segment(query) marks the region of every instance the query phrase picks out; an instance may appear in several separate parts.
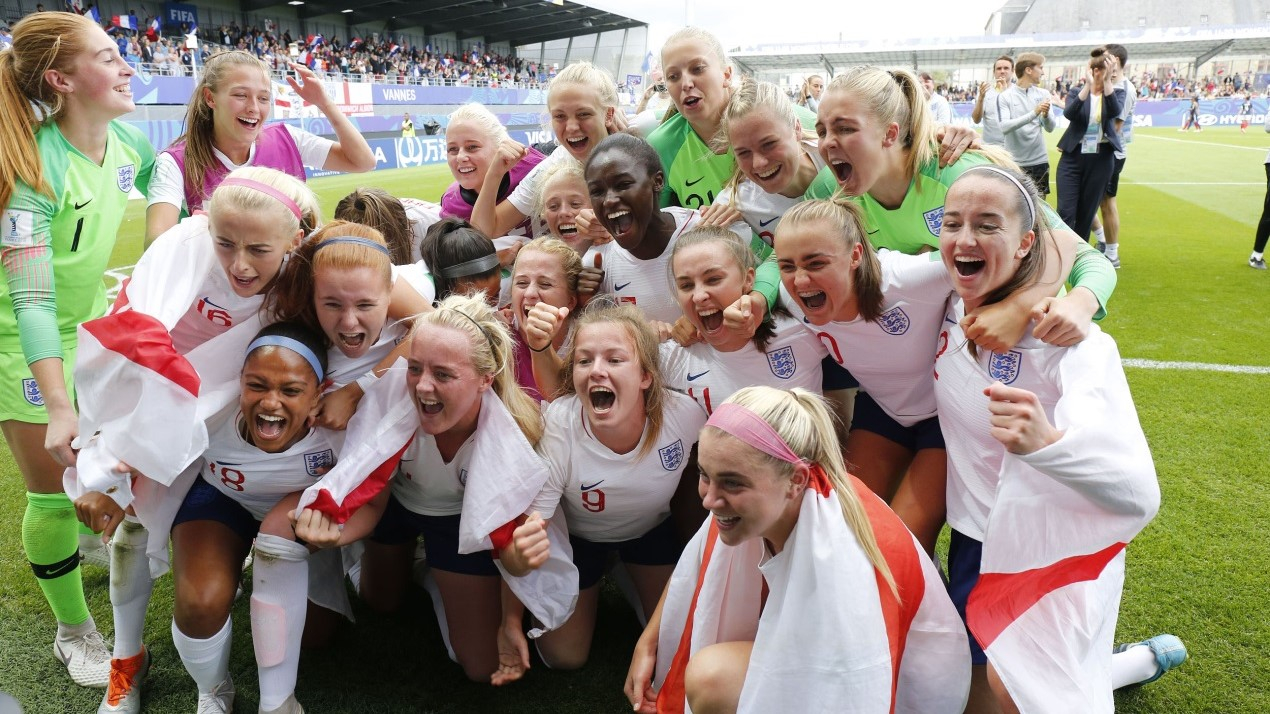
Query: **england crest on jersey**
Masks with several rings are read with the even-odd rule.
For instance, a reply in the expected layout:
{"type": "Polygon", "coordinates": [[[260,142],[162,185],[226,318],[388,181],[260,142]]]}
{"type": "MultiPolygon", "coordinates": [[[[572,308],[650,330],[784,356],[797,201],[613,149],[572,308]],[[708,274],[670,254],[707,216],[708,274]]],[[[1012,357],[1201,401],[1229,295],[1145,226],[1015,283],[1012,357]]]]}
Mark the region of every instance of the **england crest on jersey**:
{"type": "Polygon", "coordinates": [[[679,469],[683,462],[684,456],[684,449],[682,440],[680,439],[667,446],[659,449],[659,454],[663,468],[667,471],[673,472],[679,469]]]}
{"type": "Polygon", "coordinates": [[[468,476],[468,472],[466,468],[461,468],[458,474],[458,479],[461,485],[465,487],[468,476]]]}
{"type": "Polygon", "coordinates": [[[1001,354],[993,353],[989,365],[989,374],[991,378],[1008,385],[1015,381],[1019,375],[1021,364],[1021,352],[1014,350],[1001,354]]]}
{"type": "Polygon", "coordinates": [[[888,334],[893,335],[901,335],[907,332],[910,326],[910,319],[901,307],[897,306],[882,314],[878,319],[878,323],[882,330],[888,334]]]}
{"type": "Polygon", "coordinates": [[[44,406],[44,401],[35,378],[24,378],[22,381],[23,393],[25,400],[33,406],[40,407],[44,406]]]}
{"type": "Polygon", "coordinates": [[[117,168],[117,185],[120,191],[128,194],[134,186],[136,170],[134,164],[129,164],[117,168]]]}
{"type": "Polygon", "coordinates": [[[766,352],[769,367],[773,374],[779,378],[784,379],[788,379],[793,376],[797,368],[796,361],[792,346],[787,346],[776,350],[766,352]]]}
{"type": "Polygon", "coordinates": [[[304,461],[306,472],[311,476],[316,478],[320,476],[328,469],[335,465],[335,459],[331,448],[320,451],[304,453],[304,461]]]}
{"type": "Polygon", "coordinates": [[[942,206],[926,212],[923,215],[926,225],[932,235],[938,237],[941,229],[945,208],[942,206]]]}

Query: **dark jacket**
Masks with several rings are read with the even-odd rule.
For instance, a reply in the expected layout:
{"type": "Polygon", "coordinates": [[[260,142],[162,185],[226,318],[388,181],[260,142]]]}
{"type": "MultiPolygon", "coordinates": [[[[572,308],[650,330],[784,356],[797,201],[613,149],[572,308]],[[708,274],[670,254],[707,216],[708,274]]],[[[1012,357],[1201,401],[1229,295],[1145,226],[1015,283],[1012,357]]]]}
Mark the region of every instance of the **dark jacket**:
{"type": "MultiPolygon", "coordinates": [[[[1092,93],[1082,102],[1079,91],[1074,88],[1068,95],[1064,115],[1070,123],[1057,144],[1061,152],[1080,152],[1081,142],[1088,127],[1091,106],[1090,102],[1095,97],[1092,93]]],[[[1118,151],[1123,151],[1120,133],[1116,129],[1115,123],[1123,108],[1125,94],[1123,89],[1116,89],[1112,95],[1103,95],[1103,100],[1101,121],[1103,134],[1114,149],[1118,151]]]]}

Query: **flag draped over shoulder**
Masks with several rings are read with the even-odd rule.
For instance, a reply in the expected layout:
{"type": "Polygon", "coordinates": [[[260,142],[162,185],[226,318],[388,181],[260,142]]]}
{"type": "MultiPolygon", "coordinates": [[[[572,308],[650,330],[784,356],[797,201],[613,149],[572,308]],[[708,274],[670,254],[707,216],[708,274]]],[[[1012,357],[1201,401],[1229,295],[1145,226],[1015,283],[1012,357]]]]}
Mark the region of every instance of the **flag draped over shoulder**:
{"type": "Polygon", "coordinates": [[[754,538],[732,547],[719,541],[714,518],[708,521],[689,544],[672,577],[663,610],[656,674],[659,712],[687,712],[682,676],[690,657],[700,649],[719,642],[752,640],[754,645],[740,700],[739,712],[918,712],[935,714],[962,712],[969,692],[970,659],[965,630],[935,568],[894,513],[857,480],[851,477],[899,591],[899,600],[868,559],[843,516],[836,492],[821,471],[804,494],[797,523],[782,552],[765,560],[762,539],[754,538]],[[764,605],[762,591],[765,581],[769,591],[764,605]]]}
{"type": "Polygon", "coordinates": [[[238,393],[238,377],[247,344],[261,326],[258,318],[247,320],[181,356],[174,347],[169,333],[197,298],[201,277],[217,266],[205,216],[189,217],[160,237],[142,257],[109,314],[78,326],[79,345],[74,372],[78,398],[81,447],[76,468],[67,470],[67,492],[73,495],[89,490],[107,493],[123,508],[134,500],[129,476],[113,472],[120,460],[159,484],[167,486],[202,455],[208,444],[207,419],[233,402],[238,393]]]}
{"type": "Polygon", "coordinates": [[[1151,456],[1137,416],[1114,342],[1096,330],[1086,341],[1067,350],[1057,369],[1063,392],[1054,409],[1052,423],[1065,433],[1059,441],[1028,455],[1006,454],[984,538],[980,579],[968,599],[967,623],[1022,712],[1111,712],[1114,708],[1111,680],[1112,645],[1124,574],[1124,546],[1154,517],[1161,499],[1151,456]]]}

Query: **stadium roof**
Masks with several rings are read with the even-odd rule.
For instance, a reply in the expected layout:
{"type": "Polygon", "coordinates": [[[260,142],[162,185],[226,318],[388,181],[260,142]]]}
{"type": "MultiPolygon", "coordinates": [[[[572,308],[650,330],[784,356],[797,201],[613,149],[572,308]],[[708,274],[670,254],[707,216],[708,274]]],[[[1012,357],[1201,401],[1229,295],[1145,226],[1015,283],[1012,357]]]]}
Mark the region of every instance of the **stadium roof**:
{"type": "Polygon", "coordinates": [[[564,0],[553,1],[533,0],[363,0],[307,0],[296,6],[296,0],[239,0],[243,12],[263,10],[282,5],[294,5],[300,19],[342,13],[350,25],[386,22],[389,30],[405,27],[422,26],[429,34],[454,33],[460,39],[483,37],[486,43],[507,42],[517,46],[602,32],[644,26],[642,21],[564,0]]]}
{"type": "Polygon", "coordinates": [[[987,67],[1001,54],[1015,55],[1026,50],[1043,53],[1050,64],[1076,64],[1086,61],[1090,48],[1109,42],[1124,44],[1133,62],[1157,60],[1206,60],[1216,56],[1270,56],[1270,27],[1263,25],[1253,27],[1150,29],[1097,32],[984,36],[964,38],[938,38],[927,40],[868,40],[855,42],[767,46],[730,52],[731,59],[741,70],[751,74],[778,73],[785,74],[810,70],[823,70],[831,74],[855,65],[866,64],[895,67],[950,69],[987,67]]]}

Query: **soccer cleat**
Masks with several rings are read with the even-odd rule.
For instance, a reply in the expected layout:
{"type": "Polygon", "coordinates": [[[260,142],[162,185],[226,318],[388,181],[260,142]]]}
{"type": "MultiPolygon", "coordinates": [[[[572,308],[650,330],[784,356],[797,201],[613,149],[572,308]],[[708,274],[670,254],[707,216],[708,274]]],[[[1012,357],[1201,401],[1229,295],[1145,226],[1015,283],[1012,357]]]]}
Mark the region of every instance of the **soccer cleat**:
{"type": "Polygon", "coordinates": [[[1150,648],[1155,657],[1159,669],[1155,675],[1138,684],[1147,684],[1157,680],[1170,670],[1179,666],[1187,660],[1188,654],[1185,646],[1179,638],[1170,634],[1161,634],[1141,642],[1125,643],[1115,647],[1112,653],[1119,653],[1139,645],[1144,645],[1150,648]]]}
{"type": "Polygon", "coordinates": [[[132,657],[122,659],[114,658],[110,661],[111,668],[109,681],[106,693],[98,710],[98,714],[139,714],[141,707],[141,686],[147,674],[150,663],[150,657],[148,649],[143,648],[142,652],[132,657]]]}
{"type": "Polygon", "coordinates": [[[1108,259],[1111,263],[1114,269],[1121,269],[1121,262],[1118,256],[1113,258],[1109,257],[1108,259]]]}
{"type": "Polygon", "coordinates": [[[225,680],[220,683],[210,692],[200,694],[197,705],[196,714],[227,714],[233,710],[233,704],[235,696],[235,689],[231,677],[227,676],[225,680]]]}
{"type": "Polygon", "coordinates": [[[110,565],[110,547],[103,543],[99,535],[91,534],[79,534],[79,550],[81,564],[92,565],[108,569],[110,565]]]}
{"type": "Polygon", "coordinates": [[[108,686],[111,672],[111,655],[110,648],[100,633],[94,629],[80,636],[63,639],[60,635],[55,641],[53,646],[54,654],[66,667],[72,679],[81,686],[95,688],[104,688],[108,686]]]}
{"type": "Polygon", "coordinates": [[[1250,257],[1248,261],[1249,267],[1259,270],[1266,270],[1267,268],[1266,263],[1264,258],[1260,258],[1250,257]]]}
{"type": "Polygon", "coordinates": [[[259,709],[259,714],[303,714],[304,710],[297,700],[293,692],[280,707],[272,710],[259,709]]]}
{"type": "Polygon", "coordinates": [[[1095,248],[1101,253],[1106,254],[1107,243],[1103,241],[1096,241],[1095,248]]]}

